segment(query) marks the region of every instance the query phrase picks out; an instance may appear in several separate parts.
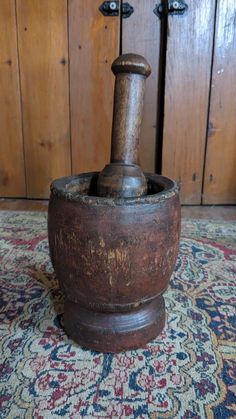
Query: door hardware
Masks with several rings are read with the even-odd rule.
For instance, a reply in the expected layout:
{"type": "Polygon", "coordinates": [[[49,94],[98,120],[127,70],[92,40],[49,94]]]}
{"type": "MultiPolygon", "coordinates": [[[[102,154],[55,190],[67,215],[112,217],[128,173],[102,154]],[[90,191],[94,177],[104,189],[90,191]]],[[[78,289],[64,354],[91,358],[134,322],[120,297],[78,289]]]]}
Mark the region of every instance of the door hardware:
{"type": "Polygon", "coordinates": [[[162,18],[168,14],[171,15],[182,15],[187,11],[188,7],[188,5],[182,0],[171,0],[167,2],[169,3],[167,4],[161,3],[157,5],[153,11],[159,18],[162,18]]]}
{"type": "MultiPolygon", "coordinates": [[[[99,11],[105,16],[119,16],[120,6],[120,2],[118,1],[104,1],[99,8],[99,11]]],[[[134,9],[129,3],[125,2],[127,3],[123,3],[121,7],[122,18],[129,18],[134,11],[134,9]]]]}

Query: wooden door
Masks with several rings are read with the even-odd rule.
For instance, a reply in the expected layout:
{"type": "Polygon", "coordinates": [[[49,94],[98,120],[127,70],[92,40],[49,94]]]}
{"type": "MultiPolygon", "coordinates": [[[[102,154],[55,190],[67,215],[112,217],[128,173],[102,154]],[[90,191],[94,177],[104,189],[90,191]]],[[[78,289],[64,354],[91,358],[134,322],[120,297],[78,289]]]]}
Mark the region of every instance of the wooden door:
{"type": "Polygon", "coordinates": [[[27,196],[31,198],[48,198],[50,184],[52,179],[71,174],[70,143],[69,102],[68,57],[67,16],[67,0],[50,1],[44,0],[17,0],[17,12],[20,70],[22,101],[23,126],[27,196]]]}
{"type": "Polygon", "coordinates": [[[205,145],[208,116],[208,106],[210,83],[214,26],[215,0],[188,0],[188,9],[183,16],[168,16],[168,29],[166,63],[163,146],[162,157],[162,174],[179,181],[181,185],[181,203],[186,204],[200,204],[201,200],[205,145]]]}
{"type": "Polygon", "coordinates": [[[126,53],[133,52],[144,56],[148,61],[152,68],[152,72],[147,80],[146,85],[143,120],[141,129],[140,144],[140,163],[143,170],[148,171],[155,172],[157,155],[157,130],[160,128],[157,126],[158,112],[158,91],[159,69],[160,45],[160,31],[161,23],[157,16],[153,12],[156,5],[156,0],[148,0],[144,1],[136,0],[132,0],[131,3],[134,9],[134,13],[128,18],[122,20],[122,53],[126,53]]]}
{"type": "Polygon", "coordinates": [[[0,21],[0,118],[0,196],[15,197],[25,197],[26,193],[25,183],[24,152],[22,134],[22,123],[21,104],[19,74],[19,68],[17,46],[16,15],[15,4],[15,0],[1,0],[0,21]]]}
{"type": "Polygon", "coordinates": [[[217,6],[214,55],[210,105],[210,114],[208,128],[208,134],[206,154],[204,183],[203,200],[204,204],[236,204],[236,28],[235,24],[236,8],[236,4],[234,0],[219,0],[217,6]]]}
{"type": "Polygon", "coordinates": [[[1,96],[0,101],[0,196],[8,196],[38,198],[48,198],[50,184],[53,179],[74,173],[99,170],[109,161],[113,98],[114,77],[110,69],[112,61],[119,55],[120,31],[120,16],[106,18],[99,10],[102,0],[57,0],[53,1],[43,0],[1,0],[0,24],[1,22],[0,39],[1,52],[0,73],[1,96]]]}
{"type": "MultiPolygon", "coordinates": [[[[235,116],[236,112],[235,71],[236,67],[235,48],[235,5],[233,0],[186,0],[189,9],[183,16],[169,15],[164,21],[159,19],[154,12],[157,5],[156,0],[129,0],[135,12],[127,19],[116,16],[105,16],[98,10],[103,0],[1,0],[0,27],[0,83],[1,87],[0,108],[0,196],[42,198],[49,197],[49,186],[52,179],[74,173],[100,170],[109,161],[113,100],[114,77],[110,69],[111,63],[119,53],[134,52],[144,55],[152,65],[152,74],[147,80],[143,122],[141,134],[140,164],[145,171],[161,170],[155,163],[162,160],[162,173],[181,182],[181,199],[183,204],[236,203],[236,165],[235,116]],[[158,154],[162,147],[162,155],[158,154]]],[[[126,2],[119,0],[119,7],[126,2]]]]}
{"type": "Polygon", "coordinates": [[[71,119],[72,169],[73,173],[93,171],[101,171],[110,158],[110,147],[113,101],[114,77],[111,71],[111,65],[114,59],[119,55],[120,33],[120,16],[104,16],[99,10],[102,0],[69,0],[69,42],[70,64],[70,96],[71,100],[70,109],[71,119]]]}

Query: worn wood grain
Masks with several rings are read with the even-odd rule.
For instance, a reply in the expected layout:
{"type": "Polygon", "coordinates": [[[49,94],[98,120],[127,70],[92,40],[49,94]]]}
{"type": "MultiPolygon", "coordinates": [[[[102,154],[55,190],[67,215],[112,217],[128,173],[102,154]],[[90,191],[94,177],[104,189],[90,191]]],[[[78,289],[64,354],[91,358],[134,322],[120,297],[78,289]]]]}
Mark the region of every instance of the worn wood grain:
{"type": "Polygon", "coordinates": [[[67,13],[67,0],[52,1],[42,0],[16,0],[17,8],[18,30],[23,112],[23,122],[27,192],[28,197],[43,198],[49,196],[49,185],[54,178],[60,177],[71,173],[69,118],[68,58],[67,13]]]}
{"type": "Polygon", "coordinates": [[[156,5],[156,0],[146,0],[148,1],[133,0],[132,5],[134,8],[134,13],[127,19],[122,19],[122,53],[136,53],[144,56],[148,61],[152,68],[152,74],[147,80],[144,107],[144,111],[140,137],[140,163],[143,170],[148,171],[155,172],[156,152],[156,143],[157,117],[157,100],[159,65],[160,37],[160,21],[153,12],[156,5]]]}
{"type": "Polygon", "coordinates": [[[129,349],[140,347],[160,333],[165,323],[165,307],[162,295],[167,287],[176,262],[179,249],[180,215],[178,188],[173,182],[158,175],[146,176],[151,191],[149,196],[126,199],[106,198],[87,195],[93,186],[94,178],[93,174],[82,174],[81,176],[69,177],[53,182],[48,214],[48,235],[51,260],[57,277],[65,295],[64,325],[66,333],[82,346],[105,352],[119,352],[129,349]],[[163,195],[154,191],[162,189],[163,195]]]}
{"type": "Polygon", "coordinates": [[[69,36],[70,70],[71,123],[72,147],[72,169],[73,173],[98,170],[100,171],[110,158],[110,147],[113,101],[114,77],[111,71],[111,65],[113,61],[119,54],[119,49],[120,21],[119,17],[104,17],[98,9],[101,4],[101,0],[89,0],[85,1],[77,0],[69,0],[69,36]]]}
{"type": "Polygon", "coordinates": [[[203,199],[203,204],[231,204],[236,203],[236,126],[235,122],[236,118],[236,5],[234,0],[219,0],[217,8],[217,12],[214,55],[210,112],[206,158],[203,199]]]}
{"type": "Polygon", "coordinates": [[[188,0],[188,12],[181,17],[175,16],[169,17],[168,22],[169,28],[168,33],[166,71],[165,106],[163,142],[162,173],[181,182],[181,202],[185,204],[200,204],[201,196],[203,172],[208,106],[214,23],[215,0],[188,0]]]}
{"type": "Polygon", "coordinates": [[[112,71],[116,77],[115,86],[111,149],[111,160],[99,174],[97,182],[97,196],[104,197],[128,198],[142,196],[147,194],[147,181],[138,164],[139,148],[139,140],[143,109],[146,78],[151,74],[151,68],[145,58],[137,54],[122,54],[112,63],[112,71]]]}
{"type": "Polygon", "coordinates": [[[17,49],[16,17],[15,10],[15,0],[1,0],[0,9],[0,102],[0,196],[15,196],[24,197],[26,192],[25,187],[24,160],[22,134],[21,111],[20,100],[19,71],[17,49]]]}

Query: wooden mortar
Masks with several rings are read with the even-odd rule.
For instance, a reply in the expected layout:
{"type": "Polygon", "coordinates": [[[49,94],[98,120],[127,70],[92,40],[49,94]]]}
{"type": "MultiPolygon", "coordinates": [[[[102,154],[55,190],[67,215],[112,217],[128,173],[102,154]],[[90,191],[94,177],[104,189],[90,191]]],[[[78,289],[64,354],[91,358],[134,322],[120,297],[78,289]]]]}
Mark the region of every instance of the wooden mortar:
{"type": "Polygon", "coordinates": [[[166,177],[155,174],[143,174],[138,164],[138,145],[143,103],[145,81],[151,70],[144,58],[134,54],[127,54],[119,57],[111,66],[116,77],[111,155],[111,162],[99,173],[87,173],[57,179],[52,183],[48,218],[49,245],[51,260],[65,298],[64,326],[68,335],[82,346],[105,352],[114,352],[141,347],[160,333],[165,323],[165,306],[163,294],[167,287],[176,262],[179,244],[180,222],[180,208],[177,184],[166,177]]]}

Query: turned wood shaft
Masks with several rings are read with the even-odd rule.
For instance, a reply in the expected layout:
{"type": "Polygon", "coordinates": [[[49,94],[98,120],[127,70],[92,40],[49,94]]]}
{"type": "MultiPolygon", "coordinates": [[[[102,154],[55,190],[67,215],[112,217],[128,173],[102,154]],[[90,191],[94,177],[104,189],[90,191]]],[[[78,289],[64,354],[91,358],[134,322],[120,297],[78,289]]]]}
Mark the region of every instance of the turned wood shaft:
{"type": "Polygon", "coordinates": [[[147,194],[147,181],[138,164],[139,158],[139,140],[144,98],[145,82],[151,72],[151,68],[147,62],[143,57],[136,54],[125,54],[117,58],[112,65],[112,70],[116,78],[115,85],[112,132],[111,155],[110,164],[106,165],[99,175],[97,185],[97,192],[98,196],[111,197],[137,197],[147,194]]]}
{"type": "Polygon", "coordinates": [[[131,74],[121,73],[116,76],[115,89],[115,94],[113,120],[111,152],[111,163],[117,163],[138,164],[139,141],[140,129],[142,116],[145,82],[146,77],[139,74],[131,74]]]}

